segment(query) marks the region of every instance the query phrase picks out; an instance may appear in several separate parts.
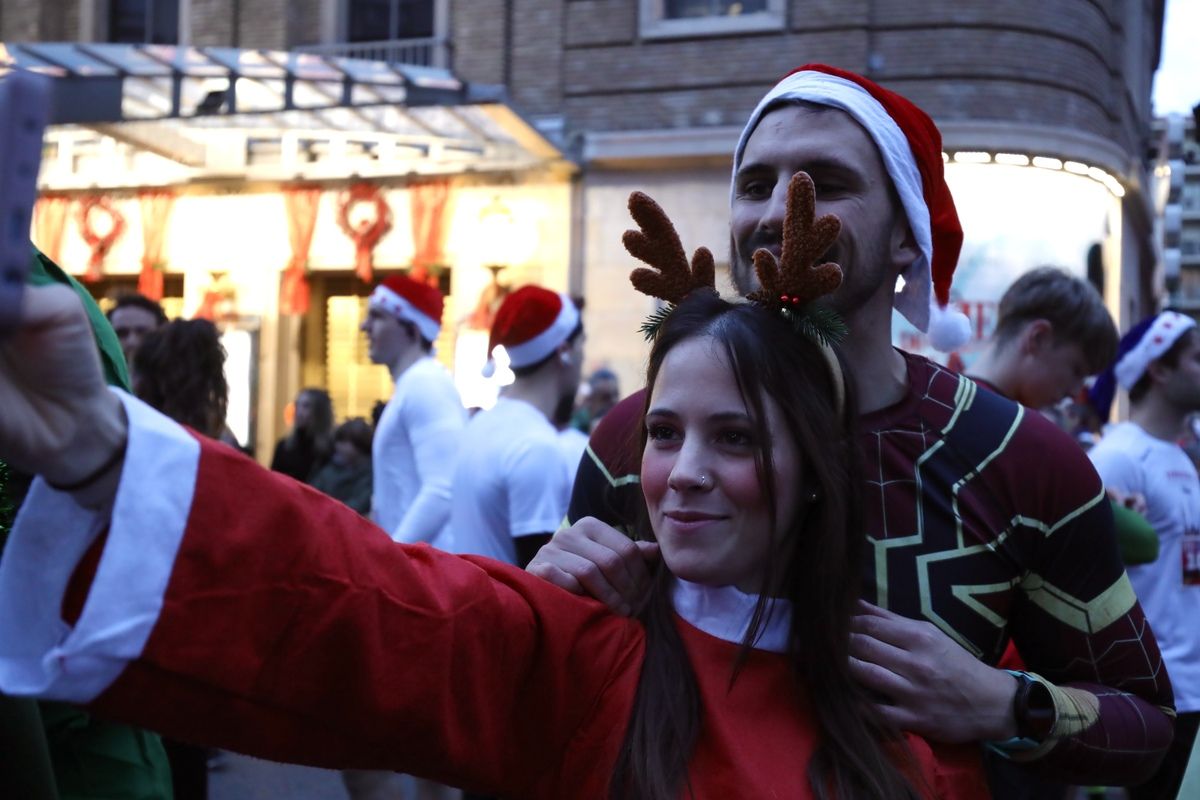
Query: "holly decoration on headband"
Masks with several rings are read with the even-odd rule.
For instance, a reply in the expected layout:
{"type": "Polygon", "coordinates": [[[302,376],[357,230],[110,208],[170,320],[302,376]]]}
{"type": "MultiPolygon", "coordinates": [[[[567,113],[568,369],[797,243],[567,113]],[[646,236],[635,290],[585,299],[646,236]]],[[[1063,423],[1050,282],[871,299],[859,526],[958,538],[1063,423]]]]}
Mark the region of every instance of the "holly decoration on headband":
{"type": "MultiPolygon", "coordinates": [[[[840,266],[831,262],[815,263],[827,252],[840,233],[840,220],[833,214],[815,218],[815,190],[810,176],[798,171],[789,182],[780,258],[763,248],[754,252],[753,261],[761,288],[747,295],[749,300],[777,310],[794,325],[798,333],[822,345],[838,343],[848,332],[839,314],[812,301],[837,289],[843,280],[840,266]]],[[[667,302],[640,326],[648,341],[652,340],[677,303],[695,289],[715,290],[715,269],[711,251],[702,247],[695,251],[690,266],[675,228],[661,207],[644,193],[634,191],[629,198],[629,211],[642,230],[626,230],[622,240],[628,252],[651,267],[634,269],[630,277],[635,289],[667,302]]]]}

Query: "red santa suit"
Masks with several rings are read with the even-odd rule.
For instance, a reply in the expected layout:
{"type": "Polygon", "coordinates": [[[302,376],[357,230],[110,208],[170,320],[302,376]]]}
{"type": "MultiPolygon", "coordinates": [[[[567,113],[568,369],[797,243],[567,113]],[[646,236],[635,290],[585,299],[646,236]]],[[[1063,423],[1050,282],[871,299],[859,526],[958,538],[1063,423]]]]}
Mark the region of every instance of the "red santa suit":
{"type": "MultiPolygon", "coordinates": [[[[643,626],[507,565],[479,557],[457,557],[423,545],[401,546],[361,516],[301,484],[271,473],[224,445],[196,436],[123,394],[130,421],[129,445],[120,487],[111,510],[90,513],[38,480],[23,508],[0,566],[0,691],[85,703],[96,713],[159,730],[173,737],[278,760],[332,767],[391,769],[508,797],[606,798],[612,769],[627,728],[645,647],[643,626]]],[[[678,626],[698,681],[704,719],[687,775],[696,798],[811,797],[805,768],[819,733],[784,654],[789,610],[780,605],[733,684],[729,677],[754,599],[731,588],[712,589],[677,582],[674,594],[678,626]]],[[[936,748],[910,736],[926,797],[986,798],[975,746],[936,748]]]]}

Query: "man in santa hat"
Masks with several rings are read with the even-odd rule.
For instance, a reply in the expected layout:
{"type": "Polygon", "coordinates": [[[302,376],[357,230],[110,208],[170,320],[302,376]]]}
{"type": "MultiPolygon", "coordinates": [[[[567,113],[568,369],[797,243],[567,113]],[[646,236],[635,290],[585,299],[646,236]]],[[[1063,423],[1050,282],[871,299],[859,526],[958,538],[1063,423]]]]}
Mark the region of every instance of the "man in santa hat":
{"type": "MultiPolygon", "coordinates": [[[[381,413],[372,441],[372,479],[371,519],[400,543],[423,542],[449,550],[450,483],[467,415],[448,372],[431,354],[440,330],[445,298],[438,289],[403,275],[393,275],[378,284],[370,296],[367,313],[359,328],[367,335],[370,360],[388,367],[394,382],[394,391],[381,413]]],[[[392,773],[372,770],[344,770],[342,776],[349,795],[357,800],[405,796],[436,799],[451,796],[449,790],[430,781],[406,778],[392,773]]]]}
{"type": "Polygon", "coordinates": [[[370,360],[388,367],[396,387],[382,413],[372,443],[373,481],[371,518],[400,543],[426,542],[446,548],[444,534],[450,514],[450,484],[466,413],[449,374],[432,356],[433,344],[440,331],[444,297],[436,288],[401,275],[388,277],[373,290],[361,329],[368,336],[370,360]]]}
{"type": "Polygon", "coordinates": [[[1115,362],[1094,384],[1090,397],[1105,420],[1117,385],[1128,392],[1130,403],[1129,419],[1112,427],[1089,454],[1108,488],[1145,497],[1146,517],[1159,537],[1159,555],[1155,562],[1129,567],[1129,577],[1152,624],[1170,674],[1178,713],[1174,740],[1163,763],[1150,781],[1128,791],[1133,800],[1175,797],[1184,774],[1200,722],[1200,590],[1200,481],[1193,463],[1179,444],[1188,415],[1200,410],[1200,335],[1192,318],[1169,310],[1144,320],[1122,337],[1115,362]]]}
{"type": "MultiPolygon", "coordinates": [[[[464,439],[472,444],[461,453],[454,475],[451,526],[455,552],[483,555],[523,567],[558,527],[565,514],[571,485],[552,418],[565,398],[573,398],[580,382],[584,336],[580,314],[570,297],[531,284],[509,294],[496,313],[489,339],[489,355],[503,346],[515,379],[491,409],[477,413],[467,425],[464,439]]],[[[490,358],[485,373],[494,372],[494,363],[490,358]]]]}
{"type": "MultiPolygon", "coordinates": [[[[850,671],[877,698],[879,715],[899,727],[942,742],[984,742],[1000,756],[1063,780],[1114,785],[1135,783],[1152,773],[1172,738],[1172,695],[1157,647],[1120,561],[1102,485],[1082,452],[1054,424],[926,359],[895,349],[890,338],[893,308],[929,336],[934,347],[948,353],[969,338],[968,320],[950,305],[950,287],[963,236],[943,169],[940,134],[930,118],[908,100],[854,73],[814,63],[793,71],[768,92],[753,112],[735,149],[731,193],[732,278],[743,294],[756,287],[752,253],[763,247],[779,258],[789,181],[800,170],[815,181],[815,213],[837,215],[841,234],[823,259],[841,264],[844,282],[828,300],[850,329],[841,347],[857,395],[861,441],[871,500],[867,508],[870,561],[864,567],[864,604],[852,630],[850,671]],[[1010,637],[1027,661],[1029,671],[1009,672],[995,666],[1010,637]]],[[[575,480],[567,527],[530,563],[529,570],[571,591],[589,593],[625,614],[635,605],[658,547],[625,536],[643,503],[637,479],[639,453],[629,452],[645,401],[640,391],[602,418],[575,480]]]]}

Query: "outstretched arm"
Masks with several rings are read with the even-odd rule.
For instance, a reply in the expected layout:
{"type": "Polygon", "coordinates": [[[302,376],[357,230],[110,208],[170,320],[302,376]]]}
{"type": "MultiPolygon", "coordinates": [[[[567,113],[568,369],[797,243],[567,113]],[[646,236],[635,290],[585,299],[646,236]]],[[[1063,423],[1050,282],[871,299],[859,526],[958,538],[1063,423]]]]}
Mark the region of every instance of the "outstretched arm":
{"type": "MultiPolygon", "coordinates": [[[[110,476],[115,487],[89,510],[37,480],[19,517],[0,569],[0,690],[89,703],[99,712],[184,738],[270,757],[325,765],[400,769],[512,794],[530,794],[535,784],[567,773],[578,728],[598,720],[620,732],[627,709],[596,702],[600,688],[637,677],[639,626],[606,613],[599,604],[576,601],[519,571],[482,559],[463,559],[426,548],[397,547],[385,534],[342,505],[177,426],[128,396],[110,394],[89,370],[62,356],[55,361],[72,379],[40,374],[12,353],[31,347],[27,332],[1,345],[0,388],[7,410],[15,400],[22,424],[0,418],[0,455],[69,483],[117,452],[88,444],[88,462],[69,469],[70,449],[54,439],[61,427],[65,443],[84,445],[83,419],[109,408],[126,444],[124,463],[110,476]],[[80,409],[71,398],[89,398],[80,409]]],[[[46,319],[61,323],[39,354],[77,355],[85,366],[89,346],[74,354],[58,337],[71,338],[71,301],[46,314],[36,300],[26,313],[35,334],[46,319]]]]}

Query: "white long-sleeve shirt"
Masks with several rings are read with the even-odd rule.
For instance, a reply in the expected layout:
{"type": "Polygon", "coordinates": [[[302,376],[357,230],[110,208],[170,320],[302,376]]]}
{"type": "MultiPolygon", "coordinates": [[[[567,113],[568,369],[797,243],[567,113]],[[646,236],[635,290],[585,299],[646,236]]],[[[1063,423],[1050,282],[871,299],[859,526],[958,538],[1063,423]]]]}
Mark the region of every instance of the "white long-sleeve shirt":
{"type": "Polygon", "coordinates": [[[424,357],[405,370],[396,382],[394,391],[381,416],[373,440],[373,480],[372,519],[397,541],[405,543],[427,542],[447,550],[452,478],[466,416],[459,396],[446,370],[431,357],[424,357]]]}

